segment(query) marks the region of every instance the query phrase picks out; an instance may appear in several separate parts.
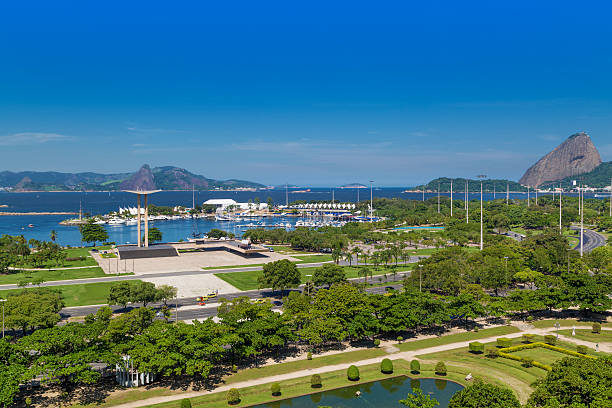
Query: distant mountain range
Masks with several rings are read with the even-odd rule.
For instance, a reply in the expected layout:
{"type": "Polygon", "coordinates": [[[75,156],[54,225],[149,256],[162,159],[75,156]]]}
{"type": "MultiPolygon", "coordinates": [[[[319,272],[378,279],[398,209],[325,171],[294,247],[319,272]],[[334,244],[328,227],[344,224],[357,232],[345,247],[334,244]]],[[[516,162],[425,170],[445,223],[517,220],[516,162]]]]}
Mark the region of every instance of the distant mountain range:
{"type": "Polygon", "coordinates": [[[136,173],[126,173],[104,174],[90,172],[78,173],[40,172],[29,171],[21,172],[14,172],[6,171],[0,172],[0,187],[14,191],[112,191],[136,189],[189,190],[193,187],[197,190],[229,189],[246,188],[264,188],[264,185],[249,181],[231,179],[227,180],[216,180],[192,173],[185,169],[169,166],[151,168],[145,164],[136,173]]]}

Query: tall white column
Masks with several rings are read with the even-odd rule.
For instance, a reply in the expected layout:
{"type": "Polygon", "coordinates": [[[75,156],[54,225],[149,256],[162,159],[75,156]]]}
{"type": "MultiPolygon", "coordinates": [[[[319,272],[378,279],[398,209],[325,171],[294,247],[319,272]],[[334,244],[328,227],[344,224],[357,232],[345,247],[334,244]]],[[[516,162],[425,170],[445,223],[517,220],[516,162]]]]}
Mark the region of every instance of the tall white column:
{"type": "Polygon", "coordinates": [[[148,236],[148,196],[146,193],[144,196],[144,207],[145,212],[144,217],[145,217],[144,224],[145,225],[144,232],[144,237],[145,247],[149,247],[148,236]]]}
{"type": "Polygon", "coordinates": [[[138,241],[138,247],[142,247],[141,226],[141,199],[140,194],[137,194],[137,230],[138,238],[137,243],[138,241]]]}

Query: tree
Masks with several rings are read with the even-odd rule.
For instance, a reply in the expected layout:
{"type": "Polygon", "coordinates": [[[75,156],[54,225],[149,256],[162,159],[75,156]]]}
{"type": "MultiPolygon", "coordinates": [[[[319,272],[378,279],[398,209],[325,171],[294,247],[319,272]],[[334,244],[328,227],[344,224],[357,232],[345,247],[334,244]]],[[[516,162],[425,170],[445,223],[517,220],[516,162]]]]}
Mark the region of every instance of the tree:
{"type": "Polygon", "coordinates": [[[521,404],[511,390],[505,387],[498,386],[480,381],[476,382],[453,395],[449,403],[449,408],[520,408],[521,404]]]}
{"type": "Polygon", "coordinates": [[[579,358],[565,358],[554,363],[551,370],[547,373],[546,377],[538,381],[534,391],[531,395],[527,404],[529,408],[540,408],[557,407],[561,408],[580,407],[608,407],[610,402],[612,386],[612,358],[608,356],[604,358],[593,359],[579,358]]]}
{"type": "Polygon", "coordinates": [[[235,388],[231,388],[227,393],[227,400],[230,405],[232,405],[236,404],[240,402],[240,395],[239,390],[235,388]]]}
{"type": "Polygon", "coordinates": [[[8,294],[5,306],[5,319],[7,327],[18,328],[22,329],[25,335],[27,328],[51,327],[58,323],[61,319],[59,312],[64,305],[60,292],[50,289],[42,288],[40,289],[30,289],[24,290],[16,294],[8,294]]]}
{"type": "Polygon", "coordinates": [[[112,284],[109,290],[109,295],[106,302],[110,305],[120,305],[125,308],[128,303],[132,301],[131,291],[131,287],[130,282],[126,281],[121,281],[112,284]]]}
{"type": "Polygon", "coordinates": [[[406,406],[410,408],[433,408],[441,404],[434,398],[429,395],[424,394],[420,388],[415,388],[412,390],[412,394],[408,394],[407,398],[399,401],[401,404],[406,406]]]}
{"type": "Polygon", "coordinates": [[[93,219],[91,219],[85,224],[81,224],[79,228],[83,242],[89,243],[93,243],[93,247],[99,241],[103,242],[108,240],[108,234],[105,228],[101,225],[95,224],[93,219]]]}
{"type": "Polygon", "coordinates": [[[153,227],[149,229],[148,234],[148,241],[153,243],[156,242],[162,241],[162,233],[158,228],[154,227],[153,227]]]}
{"type": "Polygon", "coordinates": [[[141,302],[146,307],[148,303],[154,302],[159,299],[157,290],[154,283],[150,282],[141,281],[137,281],[131,285],[130,295],[133,302],[141,302]]]}
{"type": "Polygon", "coordinates": [[[51,230],[50,235],[50,237],[51,241],[55,242],[57,238],[57,232],[55,230],[51,230]]]}
{"type": "Polygon", "coordinates": [[[265,264],[263,268],[263,273],[258,279],[258,283],[260,288],[270,287],[274,291],[278,289],[283,290],[293,287],[297,287],[301,282],[301,276],[296,265],[288,260],[284,259],[281,260],[265,264]]]}
{"type": "Polygon", "coordinates": [[[360,376],[358,367],[354,365],[351,365],[347,370],[347,378],[352,381],[356,381],[359,380],[360,376]]]}
{"type": "Polygon", "coordinates": [[[155,300],[159,300],[163,301],[165,307],[166,305],[167,307],[167,301],[171,299],[173,299],[177,297],[177,288],[169,285],[160,285],[157,289],[157,299],[155,300]]]}
{"type": "Polygon", "coordinates": [[[313,283],[317,286],[330,286],[336,283],[340,283],[346,281],[344,270],[341,266],[334,264],[325,264],[320,267],[315,269],[312,279],[313,283]]]}

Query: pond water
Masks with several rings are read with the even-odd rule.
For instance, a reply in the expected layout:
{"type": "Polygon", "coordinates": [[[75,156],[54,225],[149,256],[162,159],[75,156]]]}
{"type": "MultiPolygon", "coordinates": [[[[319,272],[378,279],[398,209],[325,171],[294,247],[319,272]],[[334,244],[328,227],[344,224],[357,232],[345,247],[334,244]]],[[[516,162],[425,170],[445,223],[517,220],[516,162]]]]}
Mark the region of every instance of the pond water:
{"type": "Polygon", "coordinates": [[[294,398],[255,406],[257,408],[316,408],[320,406],[328,406],[334,408],[398,408],[405,407],[397,401],[406,398],[413,388],[420,388],[425,394],[429,394],[440,402],[439,408],[447,408],[451,398],[455,393],[463,388],[460,384],[440,379],[413,379],[403,376],[370,383],[356,385],[294,398]],[[361,392],[360,396],[356,396],[357,391],[361,392]]]}

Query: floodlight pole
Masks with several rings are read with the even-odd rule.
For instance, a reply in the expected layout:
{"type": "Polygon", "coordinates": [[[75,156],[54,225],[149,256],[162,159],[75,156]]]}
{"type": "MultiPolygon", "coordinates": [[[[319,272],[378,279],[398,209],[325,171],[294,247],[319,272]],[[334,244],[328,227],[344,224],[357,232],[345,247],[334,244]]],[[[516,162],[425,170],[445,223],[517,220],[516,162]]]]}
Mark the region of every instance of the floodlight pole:
{"type": "Polygon", "coordinates": [[[580,238],[580,256],[583,257],[583,252],[584,230],[584,192],[581,184],[580,186],[579,195],[579,199],[581,207],[581,217],[580,238]]]}
{"type": "Polygon", "coordinates": [[[374,180],[370,180],[370,189],[371,195],[370,212],[370,222],[373,222],[373,190],[372,188],[374,180]]]}
{"type": "Polygon", "coordinates": [[[438,184],[437,199],[437,212],[440,213],[440,183],[438,184]]]}
{"type": "Polygon", "coordinates": [[[8,300],[6,299],[0,299],[0,301],[2,304],[2,338],[6,337],[5,336],[5,325],[4,327],[5,322],[4,307],[4,303],[8,300]]]}
{"type": "Polygon", "coordinates": [[[481,181],[480,204],[480,216],[481,220],[480,227],[480,251],[484,250],[483,249],[483,188],[482,179],[481,181]]]}
{"type": "Polygon", "coordinates": [[[466,185],[465,189],[466,189],[465,196],[465,200],[466,218],[466,223],[469,223],[469,183],[467,179],[466,180],[466,185]]]}
{"type": "Polygon", "coordinates": [[[453,181],[451,178],[450,183],[450,215],[452,218],[453,214],[453,181]]]}
{"type": "Polygon", "coordinates": [[[559,201],[559,222],[560,234],[562,234],[562,187],[560,184],[559,201]]]}

